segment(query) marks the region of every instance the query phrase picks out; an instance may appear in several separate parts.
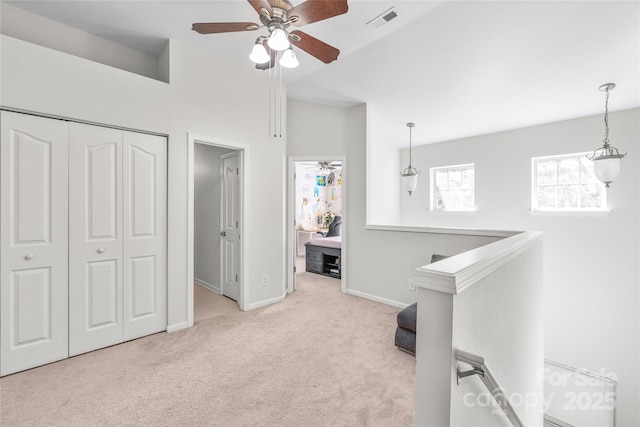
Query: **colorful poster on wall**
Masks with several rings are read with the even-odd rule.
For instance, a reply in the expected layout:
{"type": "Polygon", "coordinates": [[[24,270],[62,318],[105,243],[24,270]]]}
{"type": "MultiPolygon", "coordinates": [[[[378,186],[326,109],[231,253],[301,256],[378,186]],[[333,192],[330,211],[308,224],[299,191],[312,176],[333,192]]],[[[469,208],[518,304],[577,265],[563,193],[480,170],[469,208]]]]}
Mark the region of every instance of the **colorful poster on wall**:
{"type": "Polygon", "coordinates": [[[317,176],[316,177],[316,185],[319,186],[326,186],[326,180],[325,176],[319,175],[317,176]]]}

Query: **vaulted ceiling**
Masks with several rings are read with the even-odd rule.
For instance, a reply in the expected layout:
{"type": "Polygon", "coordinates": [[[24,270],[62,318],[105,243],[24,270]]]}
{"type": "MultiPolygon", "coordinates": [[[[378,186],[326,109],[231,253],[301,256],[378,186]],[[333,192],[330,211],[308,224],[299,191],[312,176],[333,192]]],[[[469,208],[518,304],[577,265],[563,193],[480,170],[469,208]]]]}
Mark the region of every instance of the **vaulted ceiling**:
{"type": "MultiPolygon", "coordinates": [[[[368,103],[376,140],[404,147],[408,144],[405,123],[415,121],[414,144],[442,141],[602,113],[605,96],[597,90],[602,83],[615,82],[618,87],[611,93],[610,110],[619,110],[640,106],[640,1],[465,1],[349,0],[349,13],[302,27],[304,31],[340,49],[341,53],[337,61],[327,65],[299,50],[300,67],[283,72],[289,98],[340,106],[368,103]],[[369,28],[366,23],[393,7],[399,16],[377,29],[369,28]]],[[[254,68],[248,57],[258,32],[200,35],[190,29],[193,22],[212,22],[257,21],[256,13],[247,1],[49,1],[6,1],[10,4],[153,55],[157,55],[167,39],[176,39],[248,68],[254,68]]],[[[598,137],[589,146],[598,144],[598,137]]]]}

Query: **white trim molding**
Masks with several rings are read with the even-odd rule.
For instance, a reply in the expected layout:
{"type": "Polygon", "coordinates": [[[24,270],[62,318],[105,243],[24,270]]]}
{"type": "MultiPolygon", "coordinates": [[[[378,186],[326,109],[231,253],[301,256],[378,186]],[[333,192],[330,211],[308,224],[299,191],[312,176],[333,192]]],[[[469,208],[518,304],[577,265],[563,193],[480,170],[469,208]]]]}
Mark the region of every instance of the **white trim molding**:
{"type": "Polygon", "coordinates": [[[294,290],[295,278],[293,270],[295,265],[296,239],[296,230],[293,224],[295,219],[295,193],[294,182],[295,164],[298,162],[313,161],[326,161],[328,160],[341,162],[341,172],[344,183],[342,187],[342,236],[341,259],[342,266],[341,279],[341,288],[342,292],[346,292],[346,273],[348,269],[347,251],[348,243],[348,194],[347,187],[349,178],[348,173],[347,157],[343,155],[325,155],[319,156],[316,155],[312,156],[288,156],[287,161],[288,172],[287,179],[287,221],[285,227],[287,236],[286,263],[287,270],[284,277],[287,279],[286,291],[291,294],[294,290]]]}
{"type": "Polygon", "coordinates": [[[456,295],[508,262],[542,239],[543,233],[535,231],[526,231],[478,248],[417,268],[412,275],[411,281],[415,286],[456,295]]]}
{"type": "Polygon", "coordinates": [[[203,280],[196,278],[194,278],[194,282],[201,286],[210,290],[220,295],[221,294],[221,290],[220,285],[217,286],[209,283],[203,280]]]}
{"type": "Polygon", "coordinates": [[[190,327],[187,321],[183,322],[181,322],[176,324],[167,326],[167,330],[166,328],[167,333],[170,333],[189,328],[190,327]]]}
{"type": "MultiPolygon", "coordinates": [[[[241,194],[242,206],[240,214],[241,216],[241,234],[245,234],[242,226],[245,217],[244,212],[246,201],[249,197],[248,192],[244,190],[247,186],[247,181],[246,172],[249,168],[250,150],[247,144],[224,140],[188,133],[187,136],[188,141],[187,150],[188,157],[187,174],[188,174],[187,189],[187,268],[186,282],[187,288],[187,327],[193,326],[194,322],[194,239],[194,160],[195,143],[199,143],[234,149],[242,151],[241,162],[242,160],[242,169],[245,176],[241,176],[241,194]]],[[[240,297],[238,303],[241,310],[245,310],[247,295],[244,278],[248,277],[247,273],[247,264],[244,259],[244,244],[241,249],[240,297]]]]}
{"type": "Polygon", "coordinates": [[[409,304],[404,303],[393,300],[388,299],[371,294],[347,288],[343,292],[347,294],[365,299],[379,303],[403,309],[407,307],[409,304]]]}
{"type": "Polygon", "coordinates": [[[419,233],[444,234],[474,236],[499,237],[510,237],[519,233],[519,231],[499,230],[490,230],[455,227],[431,227],[409,226],[381,225],[368,225],[364,228],[368,230],[404,232],[419,233]]]}
{"type": "Polygon", "coordinates": [[[256,309],[263,307],[280,302],[284,300],[286,295],[286,290],[285,293],[281,296],[249,304],[245,307],[245,311],[248,311],[256,309]]]}

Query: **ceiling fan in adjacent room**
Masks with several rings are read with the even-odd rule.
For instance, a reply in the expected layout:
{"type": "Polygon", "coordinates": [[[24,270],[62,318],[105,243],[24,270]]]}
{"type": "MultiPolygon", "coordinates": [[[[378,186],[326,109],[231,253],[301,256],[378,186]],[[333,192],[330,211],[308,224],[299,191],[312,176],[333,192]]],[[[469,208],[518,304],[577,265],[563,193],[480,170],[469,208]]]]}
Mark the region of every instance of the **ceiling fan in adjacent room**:
{"type": "Polygon", "coordinates": [[[337,169],[343,165],[340,161],[331,161],[333,162],[325,161],[319,161],[317,162],[299,162],[300,164],[305,166],[305,168],[312,169],[319,169],[319,173],[323,175],[328,175],[332,171],[337,169]]]}
{"type": "Polygon", "coordinates": [[[347,0],[309,0],[294,6],[287,0],[247,0],[259,15],[260,24],[249,22],[203,23],[194,23],[192,29],[201,34],[208,34],[232,32],[253,31],[263,28],[268,29],[268,35],[258,37],[250,56],[251,60],[256,63],[256,68],[264,70],[272,68],[275,64],[278,51],[282,52],[278,63],[285,68],[295,68],[299,64],[291,45],[297,47],[327,64],[337,60],[340,50],[299,30],[288,31],[290,26],[298,27],[330,18],[346,13],[348,9],[347,0]]]}

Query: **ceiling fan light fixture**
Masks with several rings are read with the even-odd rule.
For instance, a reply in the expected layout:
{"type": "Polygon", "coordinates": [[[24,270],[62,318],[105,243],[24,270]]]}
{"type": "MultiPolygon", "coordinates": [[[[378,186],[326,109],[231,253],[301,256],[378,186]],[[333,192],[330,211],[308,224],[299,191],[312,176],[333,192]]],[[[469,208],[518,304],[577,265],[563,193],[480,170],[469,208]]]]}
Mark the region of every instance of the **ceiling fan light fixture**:
{"type": "Polygon", "coordinates": [[[256,64],[262,64],[266,63],[270,61],[270,56],[261,42],[257,41],[253,48],[251,53],[248,58],[256,64]]]}
{"type": "Polygon", "coordinates": [[[291,47],[288,38],[288,36],[284,30],[280,28],[275,28],[271,33],[268,42],[268,46],[272,49],[278,51],[283,51],[291,47]]]}
{"type": "Polygon", "coordinates": [[[290,48],[282,52],[279,62],[282,67],[289,68],[294,68],[298,67],[299,63],[296,56],[294,51],[290,48]]]}

